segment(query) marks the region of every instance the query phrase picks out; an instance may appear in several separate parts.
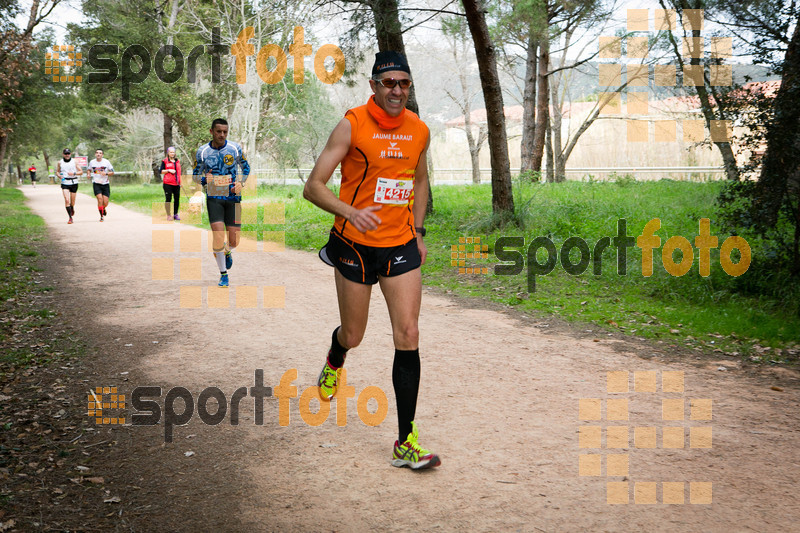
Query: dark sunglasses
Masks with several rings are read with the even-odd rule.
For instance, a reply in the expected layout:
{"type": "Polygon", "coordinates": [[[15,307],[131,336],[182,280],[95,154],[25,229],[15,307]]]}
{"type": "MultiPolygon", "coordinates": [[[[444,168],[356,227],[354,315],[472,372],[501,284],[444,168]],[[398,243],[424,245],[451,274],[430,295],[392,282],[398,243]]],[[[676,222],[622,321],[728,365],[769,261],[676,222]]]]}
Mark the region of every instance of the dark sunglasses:
{"type": "Polygon", "coordinates": [[[402,79],[387,78],[380,80],[374,80],[379,84],[388,89],[394,89],[398,84],[401,89],[406,89],[410,88],[412,84],[412,80],[408,79],[402,79]]]}

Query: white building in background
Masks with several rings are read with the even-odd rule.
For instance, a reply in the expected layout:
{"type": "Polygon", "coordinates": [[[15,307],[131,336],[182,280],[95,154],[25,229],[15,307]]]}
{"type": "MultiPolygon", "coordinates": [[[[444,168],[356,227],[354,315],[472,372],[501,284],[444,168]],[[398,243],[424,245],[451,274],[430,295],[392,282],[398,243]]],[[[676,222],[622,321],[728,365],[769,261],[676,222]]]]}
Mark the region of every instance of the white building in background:
{"type": "MultiPolygon", "coordinates": [[[[604,179],[611,172],[570,172],[570,169],[679,167],[722,167],[722,160],[718,150],[709,142],[700,142],[704,136],[708,140],[708,131],[703,125],[701,138],[697,134],[697,126],[704,124],[698,97],[674,97],[648,102],[647,114],[626,102],[614,109],[607,105],[605,112],[580,137],[567,162],[567,179],[585,179],[588,173],[595,179],[604,179]]],[[[443,131],[433,133],[431,149],[436,177],[441,180],[469,181],[471,168],[463,115],[445,122],[443,131]],[[448,172],[449,169],[466,169],[460,172],[448,172]]],[[[512,174],[517,173],[520,167],[520,149],[523,106],[510,106],[505,108],[506,125],[512,174]]],[[[565,105],[562,114],[562,144],[566,145],[567,141],[596,108],[596,102],[579,102],[565,105]]],[[[473,133],[477,139],[479,128],[486,128],[486,110],[481,108],[470,113],[473,133]]],[[[490,156],[487,142],[483,144],[480,154],[480,165],[484,179],[489,179],[490,156]]],[[[637,174],[637,179],[659,179],[665,177],[685,180],[686,174],[653,173],[637,174]]],[[[708,174],[710,179],[723,179],[724,174],[708,174]]]]}

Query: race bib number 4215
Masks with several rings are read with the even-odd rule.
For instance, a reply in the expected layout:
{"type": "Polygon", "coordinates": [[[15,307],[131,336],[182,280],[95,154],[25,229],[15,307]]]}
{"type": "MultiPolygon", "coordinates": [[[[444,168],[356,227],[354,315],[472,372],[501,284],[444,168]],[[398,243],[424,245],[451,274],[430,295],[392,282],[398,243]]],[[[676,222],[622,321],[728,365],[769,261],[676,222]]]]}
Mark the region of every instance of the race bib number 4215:
{"type": "Polygon", "coordinates": [[[404,180],[391,179],[379,177],[377,181],[376,189],[374,199],[375,203],[405,205],[409,203],[414,184],[413,180],[408,179],[404,180]]]}

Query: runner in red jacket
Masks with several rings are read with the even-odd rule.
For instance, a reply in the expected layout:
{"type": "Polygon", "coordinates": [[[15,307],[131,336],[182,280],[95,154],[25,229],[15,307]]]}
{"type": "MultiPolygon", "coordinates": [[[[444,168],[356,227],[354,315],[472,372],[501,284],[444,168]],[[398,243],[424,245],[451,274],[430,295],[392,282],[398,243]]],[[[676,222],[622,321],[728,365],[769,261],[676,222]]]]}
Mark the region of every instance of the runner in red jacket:
{"type": "Polygon", "coordinates": [[[168,147],[167,156],[161,163],[160,169],[165,195],[165,209],[168,220],[180,220],[179,213],[180,192],[181,180],[181,165],[176,156],[176,151],[174,147],[168,147]],[[174,208],[171,210],[172,197],[174,196],[174,208]]]}

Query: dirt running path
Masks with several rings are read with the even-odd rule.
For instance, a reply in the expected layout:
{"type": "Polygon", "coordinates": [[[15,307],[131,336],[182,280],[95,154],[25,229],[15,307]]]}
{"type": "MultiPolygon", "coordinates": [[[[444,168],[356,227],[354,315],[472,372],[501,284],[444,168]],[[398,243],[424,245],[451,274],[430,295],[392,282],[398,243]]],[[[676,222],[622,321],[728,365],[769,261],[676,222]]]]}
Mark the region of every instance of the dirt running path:
{"type": "MultiPolygon", "coordinates": [[[[366,338],[348,357],[348,381],[358,395],[366,386],[380,386],[390,400],[384,424],[369,428],[357,416],[355,397],[347,402],[347,427],[336,426],[335,403],[327,422],[313,428],[299,417],[298,398],[290,400],[290,425],[279,426],[277,399],[266,399],[263,425],[254,425],[252,398],[241,400],[240,425],[205,426],[196,414],[188,425],[174,428],[175,442],[163,446],[163,426],[115,428],[122,447],[119,468],[104,475],[138,505],[126,507],[132,530],[368,531],[372,530],[567,531],[788,531],[800,524],[800,503],[795,492],[800,474],[800,396],[795,373],[753,376],[733,368],[721,372],[717,363],[680,364],[604,333],[596,341],[584,331],[552,331],[493,310],[471,309],[426,290],[421,315],[422,388],[418,411],[422,444],[441,454],[442,467],[421,473],[395,469],[389,463],[396,427],[391,380],[392,344],[388,317],[380,291],[376,288],[366,338]],[[579,449],[579,426],[629,426],[630,449],[579,449]],[[601,476],[579,476],[581,454],[629,454],[628,476],[606,477],[607,460],[601,459],[601,476]],[[616,395],[605,391],[607,371],[630,371],[630,392],[616,395]],[[579,421],[579,399],[601,398],[603,421],[579,421]],[[684,399],[685,420],[662,422],[662,398],[684,399]],[[630,504],[606,504],[608,481],[628,483],[630,504]],[[713,400],[712,421],[690,420],[690,402],[694,398],[713,400]],[[662,448],[663,426],[684,427],[685,448],[662,448]],[[655,371],[657,392],[633,392],[633,372],[655,371]],[[684,371],[684,393],[662,392],[661,379],[667,371],[684,371]],[[608,399],[628,399],[629,420],[608,421],[608,399]],[[634,427],[655,428],[655,448],[634,448],[634,427]],[[666,505],[663,482],[675,482],[686,503],[666,505]],[[712,504],[691,504],[701,486],[689,482],[712,483],[712,504]],[[699,427],[712,427],[712,448],[690,448],[707,433],[699,427]],[[656,504],[634,504],[634,483],[638,484],[640,501],[647,501],[653,488],[656,504]]],[[[106,222],[99,223],[94,198],[79,194],[75,224],[67,225],[59,188],[51,186],[23,187],[33,210],[45,219],[56,247],[53,253],[70,282],[56,288],[75,311],[68,319],[92,339],[103,365],[101,379],[128,394],[139,385],[184,386],[196,397],[203,388],[217,385],[229,399],[236,388],[253,386],[254,370],[263,368],[265,385],[276,388],[285,370],[296,369],[299,394],[314,382],[338,318],[332,271],[310,252],[236,252],[230,291],[242,286],[285,286],[285,307],[273,309],[188,309],[179,307],[180,286],[214,286],[218,277],[210,253],[179,253],[177,230],[194,230],[186,225],[154,225],[150,218],[111,204],[106,222]],[[153,257],[201,258],[202,281],[180,281],[156,281],[152,280],[153,257]],[[153,230],[176,230],[174,253],[152,252],[153,230]]],[[[75,399],[76,409],[83,409],[84,398],[75,399]]]]}

